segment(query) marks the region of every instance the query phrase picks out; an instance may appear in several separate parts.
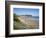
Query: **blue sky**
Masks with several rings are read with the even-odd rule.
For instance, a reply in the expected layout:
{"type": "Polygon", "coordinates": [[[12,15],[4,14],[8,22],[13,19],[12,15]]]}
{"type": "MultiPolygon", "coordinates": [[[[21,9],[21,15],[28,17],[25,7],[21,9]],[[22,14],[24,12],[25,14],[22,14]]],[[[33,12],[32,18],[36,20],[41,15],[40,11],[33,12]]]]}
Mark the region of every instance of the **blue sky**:
{"type": "Polygon", "coordinates": [[[29,8],[13,8],[13,13],[17,14],[18,15],[30,15],[35,16],[39,16],[39,9],[35,9],[29,8]]]}

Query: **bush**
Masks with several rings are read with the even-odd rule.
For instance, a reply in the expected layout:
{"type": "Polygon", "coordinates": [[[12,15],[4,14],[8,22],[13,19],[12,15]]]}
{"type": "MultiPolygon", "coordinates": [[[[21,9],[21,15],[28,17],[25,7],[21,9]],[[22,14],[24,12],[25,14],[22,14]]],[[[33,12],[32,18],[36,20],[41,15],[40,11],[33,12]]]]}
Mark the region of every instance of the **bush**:
{"type": "Polygon", "coordinates": [[[19,22],[21,20],[18,19],[16,14],[14,14],[13,18],[14,16],[14,21],[19,22]]]}

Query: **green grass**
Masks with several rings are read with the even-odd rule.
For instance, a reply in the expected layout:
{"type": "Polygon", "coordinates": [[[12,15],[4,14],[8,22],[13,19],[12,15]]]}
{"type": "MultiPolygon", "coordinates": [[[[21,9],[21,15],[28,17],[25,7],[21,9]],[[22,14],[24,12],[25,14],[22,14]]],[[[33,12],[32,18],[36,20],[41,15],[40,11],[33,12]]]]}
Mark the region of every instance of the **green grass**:
{"type": "Polygon", "coordinates": [[[25,23],[24,25],[22,22],[16,22],[15,20],[14,25],[14,29],[26,29],[25,23]]]}

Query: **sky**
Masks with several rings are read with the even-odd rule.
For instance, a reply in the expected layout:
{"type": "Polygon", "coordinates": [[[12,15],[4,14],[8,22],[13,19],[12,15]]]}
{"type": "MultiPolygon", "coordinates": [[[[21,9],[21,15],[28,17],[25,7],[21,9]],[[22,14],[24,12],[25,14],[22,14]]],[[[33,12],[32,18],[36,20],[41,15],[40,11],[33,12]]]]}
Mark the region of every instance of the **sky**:
{"type": "Polygon", "coordinates": [[[39,16],[39,9],[35,9],[29,8],[13,8],[13,13],[15,13],[17,15],[30,15],[35,16],[39,16]]]}

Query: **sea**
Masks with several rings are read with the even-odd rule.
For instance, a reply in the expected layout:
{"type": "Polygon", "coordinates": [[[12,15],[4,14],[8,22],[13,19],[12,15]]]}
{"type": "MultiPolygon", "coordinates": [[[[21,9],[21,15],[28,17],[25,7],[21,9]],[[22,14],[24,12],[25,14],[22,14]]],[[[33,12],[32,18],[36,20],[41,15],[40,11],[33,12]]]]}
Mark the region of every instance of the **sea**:
{"type": "Polygon", "coordinates": [[[35,20],[39,21],[39,17],[33,16],[31,17],[27,17],[29,21],[30,20],[35,20]]]}

